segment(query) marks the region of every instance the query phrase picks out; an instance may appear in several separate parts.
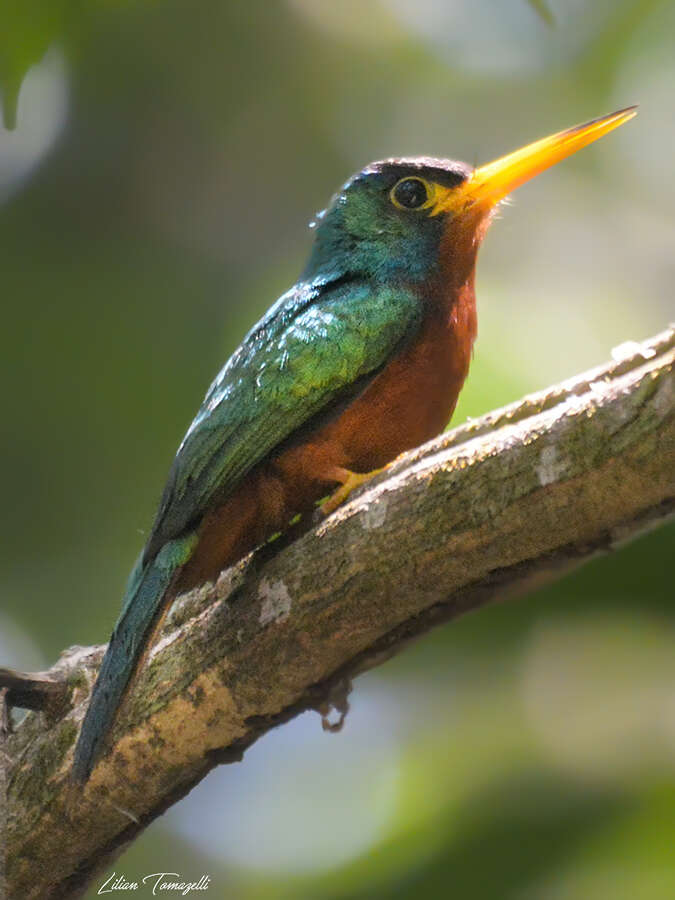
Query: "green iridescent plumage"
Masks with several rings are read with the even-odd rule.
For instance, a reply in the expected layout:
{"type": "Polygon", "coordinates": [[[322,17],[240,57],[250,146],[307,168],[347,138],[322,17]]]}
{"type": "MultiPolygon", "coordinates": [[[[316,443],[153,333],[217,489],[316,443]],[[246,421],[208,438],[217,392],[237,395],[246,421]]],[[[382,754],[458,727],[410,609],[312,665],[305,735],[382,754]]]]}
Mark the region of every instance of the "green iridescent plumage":
{"type": "Polygon", "coordinates": [[[313,417],[342,400],[376,374],[418,328],[424,314],[418,286],[433,275],[437,265],[442,228],[440,220],[427,216],[413,216],[393,205],[388,192],[406,174],[426,170],[450,186],[466,179],[467,169],[458,163],[426,160],[398,160],[373,165],[349,181],[315,222],[315,242],[309,262],[298,283],[278,300],[248,334],[212,384],[176,455],[148,542],[130,578],[123,608],[108,647],[76,748],[73,777],[85,782],[101,749],[117,709],[163,607],[163,599],[176,572],[187,562],[197,543],[196,528],[210,506],[236,486],[256,464],[313,417]]]}
{"type": "Polygon", "coordinates": [[[281,298],[268,315],[251,331],[213,383],[176,456],[155,525],[146,549],[149,559],[163,543],[184,532],[208,507],[216,492],[221,496],[242,478],[268,452],[364,376],[379,369],[419,320],[421,312],[418,298],[408,290],[356,281],[302,284],[281,298]]]}

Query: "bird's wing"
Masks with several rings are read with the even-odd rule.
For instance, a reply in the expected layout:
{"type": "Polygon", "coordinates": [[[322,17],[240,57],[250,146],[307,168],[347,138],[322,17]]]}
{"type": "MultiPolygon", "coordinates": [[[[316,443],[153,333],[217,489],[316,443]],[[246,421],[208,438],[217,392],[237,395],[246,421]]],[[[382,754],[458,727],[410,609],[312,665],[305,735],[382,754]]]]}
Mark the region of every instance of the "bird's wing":
{"type": "Polygon", "coordinates": [[[402,341],[416,329],[421,317],[420,300],[402,287],[377,289],[362,282],[338,282],[331,285],[302,284],[283,296],[248,334],[212,384],[176,455],[146,550],[146,559],[153,556],[165,542],[175,537],[203,515],[215,495],[223,496],[264,456],[358,380],[376,371],[388,360],[402,341]]]}

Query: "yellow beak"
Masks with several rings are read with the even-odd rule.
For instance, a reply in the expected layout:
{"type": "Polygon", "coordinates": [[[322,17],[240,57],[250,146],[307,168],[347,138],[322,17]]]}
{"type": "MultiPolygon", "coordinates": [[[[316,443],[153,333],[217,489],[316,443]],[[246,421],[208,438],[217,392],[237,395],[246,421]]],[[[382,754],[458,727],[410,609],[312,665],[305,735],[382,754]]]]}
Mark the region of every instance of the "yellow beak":
{"type": "Polygon", "coordinates": [[[512,191],[533,177],[579,150],[635,116],[638,108],[633,106],[563,131],[537,141],[476,169],[466,182],[458,188],[450,189],[445,196],[438,196],[431,214],[452,210],[458,214],[472,209],[486,212],[512,191]]]}

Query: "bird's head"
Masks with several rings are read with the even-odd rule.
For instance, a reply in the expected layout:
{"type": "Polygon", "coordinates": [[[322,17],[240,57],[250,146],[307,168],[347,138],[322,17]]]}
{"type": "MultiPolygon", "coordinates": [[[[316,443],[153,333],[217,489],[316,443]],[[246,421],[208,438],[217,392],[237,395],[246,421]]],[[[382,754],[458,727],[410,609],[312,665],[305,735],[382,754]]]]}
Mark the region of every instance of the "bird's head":
{"type": "Polygon", "coordinates": [[[373,163],[348,180],[329,205],[315,220],[316,240],[303,278],[352,276],[420,283],[432,276],[448,253],[473,257],[494,209],[509,193],[526,181],[635,116],[635,108],[631,107],[545,138],[478,168],[456,161],[423,157],[389,159],[373,163]]]}

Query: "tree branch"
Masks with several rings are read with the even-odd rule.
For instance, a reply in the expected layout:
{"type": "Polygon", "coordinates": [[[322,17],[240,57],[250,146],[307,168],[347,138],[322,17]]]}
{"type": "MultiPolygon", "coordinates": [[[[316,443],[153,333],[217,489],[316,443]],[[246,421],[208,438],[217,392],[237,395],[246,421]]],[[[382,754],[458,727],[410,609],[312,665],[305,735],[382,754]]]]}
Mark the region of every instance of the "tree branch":
{"type": "Polygon", "coordinates": [[[217,763],[236,761],[262,733],[309,708],[344,711],[351,677],[380,663],[423,632],[466,611],[589,557],[664,519],[675,511],[675,333],[672,329],[640,345],[631,343],[616,349],[612,363],[459,427],[400,459],[340,509],[292,543],[274,542],[176,603],[113,733],[113,750],[101,761],[83,795],[74,793],[67,780],[75,738],[104,648],[71,648],[43,678],[58,682],[67,712],[55,723],[41,712],[30,712],[4,745],[11,762],[7,771],[7,875],[9,896],[27,898],[73,896],[157,816],[186,793],[217,763]]]}
{"type": "MultiPolygon", "coordinates": [[[[5,692],[5,702],[8,707],[17,707],[48,712],[55,716],[66,712],[67,694],[66,687],[63,681],[55,680],[50,673],[24,673],[9,669],[0,667],[0,686],[5,692]]],[[[7,732],[10,728],[9,722],[6,727],[7,732]]]]}

